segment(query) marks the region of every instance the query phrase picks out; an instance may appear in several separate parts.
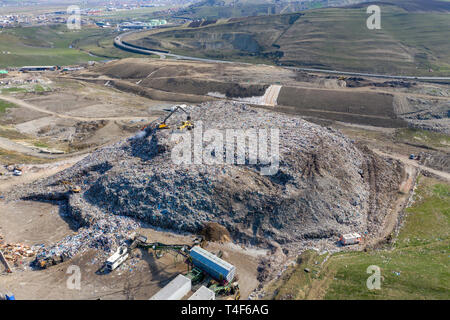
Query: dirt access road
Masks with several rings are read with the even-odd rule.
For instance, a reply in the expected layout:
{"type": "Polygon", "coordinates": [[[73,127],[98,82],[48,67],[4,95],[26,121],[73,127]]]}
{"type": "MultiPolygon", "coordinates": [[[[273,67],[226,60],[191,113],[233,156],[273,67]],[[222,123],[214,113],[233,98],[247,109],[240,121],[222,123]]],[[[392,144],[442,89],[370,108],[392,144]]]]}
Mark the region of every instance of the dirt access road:
{"type": "Polygon", "coordinates": [[[430,173],[448,181],[450,181],[450,173],[433,169],[423,165],[417,163],[417,161],[409,159],[407,156],[399,154],[393,154],[389,153],[389,154],[379,150],[375,149],[373,149],[374,152],[381,156],[390,158],[398,160],[402,162],[406,165],[411,166],[430,173]]]}
{"type": "Polygon", "coordinates": [[[10,96],[0,95],[0,100],[4,100],[17,105],[21,107],[53,116],[66,119],[70,119],[80,121],[93,121],[110,120],[114,121],[115,120],[123,120],[127,121],[134,120],[143,120],[141,119],[154,120],[155,117],[122,117],[124,116],[118,117],[79,117],[67,115],[51,111],[41,108],[19,99],[10,96]]]}
{"type": "MultiPolygon", "coordinates": [[[[408,205],[413,194],[416,181],[419,171],[417,167],[405,163],[405,171],[406,175],[399,188],[400,195],[392,206],[391,213],[387,215],[378,234],[371,238],[366,240],[358,249],[360,251],[369,248],[375,247],[387,239],[394,231],[399,221],[399,217],[408,205]]],[[[320,277],[312,281],[311,286],[306,295],[306,300],[322,300],[334,278],[335,274],[325,271],[320,277]]],[[[322,268],[331,255],[329,255],[321,264],[322,268]]],[[[383,156],[393,158],[389,155],[383,154],[383,156]]]]}
{"type": "Polygon", "coordinates": [[[23,169],[23,174],[20,176],[12,176],[9,178],[0,180],[0,193],[5,192],[18,185],[22,185],[31,183],[39,179],[51,176],[61,171],[70,167],[81,160],[89,154],[84,154],[72,158],[57,162],[53,163],[38,165],[25,165],[23,169]]]}
{"type": "Polygon", "coordinates": [[[48,159],[53,159],[56,157],[55,156],[51,154],[42,153],[37,149],[39,148],[34,148],[23,145],[10,140],[6,138],[0,137],[0,149],[1,149],[18,152],[22,154],[23,154],[36,157],[48,159]]]}
{"type": "Polygon", "coordinates": [[[282,87],[281,85],[271,85],[266,91],[263,98],[263,103],[268,106],[276,106],[279,94],[282,87]]]}

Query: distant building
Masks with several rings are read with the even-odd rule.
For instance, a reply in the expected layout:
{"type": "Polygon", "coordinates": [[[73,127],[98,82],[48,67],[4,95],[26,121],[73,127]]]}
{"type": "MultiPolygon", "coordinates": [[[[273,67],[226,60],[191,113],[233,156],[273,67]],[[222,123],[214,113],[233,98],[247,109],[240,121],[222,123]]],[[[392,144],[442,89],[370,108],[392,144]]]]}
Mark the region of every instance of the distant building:
{"type": "Polygon", "coordinates": [[[49,71],[53,71],[57,70],[57,67],[55,66],[24,66],[19,69],[19,71],[24,72],[49,71]]]}
{"type": "Polygon", "coordinates": [[[150,19],[150,25],[153,26],[158,26],[167,24],[167,21],[163,19],[163,20],[156,19],[152,19],[151,21],[150,19]]]}

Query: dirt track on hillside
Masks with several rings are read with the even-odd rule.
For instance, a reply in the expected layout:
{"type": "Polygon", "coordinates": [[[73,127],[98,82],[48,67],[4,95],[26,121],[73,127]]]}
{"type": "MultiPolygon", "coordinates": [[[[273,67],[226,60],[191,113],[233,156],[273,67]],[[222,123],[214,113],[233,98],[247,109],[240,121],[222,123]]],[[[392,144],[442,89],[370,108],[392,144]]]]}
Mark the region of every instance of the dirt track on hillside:
{"type": "MultiPolygon", "coordinates": [[[[89,121],[112,120],[140,120],[146,117],[131,117],[127,116],[113,117],[82,117],[72,116],[51,111],[41,108],[29,103],[19,99],[8,96],[0,95],[0,99],[10,102],[24,108],[39,112],[60,118],[76,120],[81,121],[89,121]]],[[[155,117],[150,117],[153,119],[155,117]]]]}
{"type": "Polygon", "coordinates": [[[406,156],[398,154],[385,153],[382,151],[374,149],[373,151],[378,154],[382,156],[398,160],[404,163],[409,166],[411,166],[430,173],[435,175],[443,179],[450,181],[450,173],[443,171],[436,170],[426,166],[419,164],[416,160],[412,160],[410,159],[406,156]]]}

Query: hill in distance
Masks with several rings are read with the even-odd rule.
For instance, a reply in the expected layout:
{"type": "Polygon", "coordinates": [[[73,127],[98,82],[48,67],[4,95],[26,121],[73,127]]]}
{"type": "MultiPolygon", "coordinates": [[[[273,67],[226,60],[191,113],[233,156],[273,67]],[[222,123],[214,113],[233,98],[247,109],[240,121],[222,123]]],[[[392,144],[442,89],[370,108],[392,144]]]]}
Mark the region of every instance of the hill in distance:
{"type": "Polygon", "coordinates": [[[199,27],[195,25],[158,32],[143,33],[128,39],[136,44],[150,48],[168,50],[175,53],[220,59],[261,62],[294,66],[390,74],[433,75],[450,75],[450,44],[448,40],[450,36],[450,2],[438,1],[415,1],[377,2],[381,7],[381,30],[368,30],[366,22],[369,16],[366,12],[367,3],[341,8],[329,8],[309,10],[298,13],[238,18],[215,21],[199,27]]]}
{"type": "Polygon", "coordinates": [[[194,19],[213,19],[230,18],[265,15],[288,13],[298,12],[303,10],[328,7],[333,7],[357,4],[368,0],[281,0],[204,0],[191,5],[181,11],[179,11],[177,15],[194,19]]]}

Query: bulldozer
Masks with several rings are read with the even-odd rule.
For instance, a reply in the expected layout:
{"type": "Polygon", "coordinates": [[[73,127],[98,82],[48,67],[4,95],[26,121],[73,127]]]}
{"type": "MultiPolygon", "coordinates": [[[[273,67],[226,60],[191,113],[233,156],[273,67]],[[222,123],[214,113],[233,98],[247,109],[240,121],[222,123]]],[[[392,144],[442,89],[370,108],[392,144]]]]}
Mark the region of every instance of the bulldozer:
{"type": "Polygon", "coordinates": [[[36,258],[35,263],[35,265],[41,269],[45,269],[51,266],[59,264],[63,262],[68,259],[66,255],[64,254],[60,254],[62,255],[54,255],[49,257],[41,258],[40,259],[36,258]]]}

